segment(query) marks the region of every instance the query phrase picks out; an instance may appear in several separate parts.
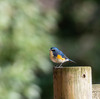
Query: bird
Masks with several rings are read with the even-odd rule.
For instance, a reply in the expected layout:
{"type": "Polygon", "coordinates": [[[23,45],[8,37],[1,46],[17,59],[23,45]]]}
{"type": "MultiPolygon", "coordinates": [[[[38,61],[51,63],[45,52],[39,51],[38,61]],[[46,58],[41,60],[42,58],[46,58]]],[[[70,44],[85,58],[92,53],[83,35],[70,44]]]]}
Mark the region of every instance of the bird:
{"type": "Polygon", "coordinates": [[[66,62],[70,61],[74,63],[77,63],[67,57],[66,56],[64,53],[57,48],[55,47],[51,47],[49,51],[49,55],[52,62],[56,63],[60,63],[59,67],[62,67],[62,64],[66,62]]]}

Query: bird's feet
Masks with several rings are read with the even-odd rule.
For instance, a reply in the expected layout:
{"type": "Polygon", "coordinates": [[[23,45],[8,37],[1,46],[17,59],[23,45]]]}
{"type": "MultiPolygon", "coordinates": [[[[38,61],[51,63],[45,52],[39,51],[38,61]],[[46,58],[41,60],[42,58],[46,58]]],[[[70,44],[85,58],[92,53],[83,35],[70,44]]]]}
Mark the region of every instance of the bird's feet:
{"type": "Polygon", "coordinates": [[[59,68],[64,66],[62,66],[63,63],[60,64],[60,65],[56,65],[55,68],[59,68]]]}

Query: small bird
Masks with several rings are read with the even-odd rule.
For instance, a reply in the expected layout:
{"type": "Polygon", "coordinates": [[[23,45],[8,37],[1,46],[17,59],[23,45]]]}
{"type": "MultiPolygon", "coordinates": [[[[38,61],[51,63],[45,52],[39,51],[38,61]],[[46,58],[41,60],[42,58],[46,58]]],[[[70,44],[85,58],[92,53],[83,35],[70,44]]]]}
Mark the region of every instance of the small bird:
{"type": "Polygon", "coordinates": [[[51,47],[50,50],[49,54],[50,52],[50,59],[55,63],[60,63],[59,67],[61,67],[64,62],[66,62],[70,61],[74,63],[75,63],[75,62],[64,55],[64,53],[57,48],[55,47],[51,47]]]}

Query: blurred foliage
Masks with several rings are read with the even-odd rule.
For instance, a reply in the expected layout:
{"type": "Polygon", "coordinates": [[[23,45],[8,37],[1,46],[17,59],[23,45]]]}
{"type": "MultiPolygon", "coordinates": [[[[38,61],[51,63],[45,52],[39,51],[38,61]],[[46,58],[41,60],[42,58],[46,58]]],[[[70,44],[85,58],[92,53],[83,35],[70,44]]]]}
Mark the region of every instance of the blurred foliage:
{"type": "Polygon", "coordinates": [[[52,11],[48,13],[44,13],[41,9],[39,5],[39,2],[35,0],[1,0],[0,3],[0,99],[40,99],[41,97],[40,95],[42,91],[41,89],[37,83],[39,83],[39,79],[37,75],[38,72],[41,71],[46,74],[50,72],[52,67],[50,62],[48,59],[48,51],[51,45],[55,45],[53,40],[54,40],[50,33],[54,31],[56,27],[56,15],[57,14],[52,11]]]}

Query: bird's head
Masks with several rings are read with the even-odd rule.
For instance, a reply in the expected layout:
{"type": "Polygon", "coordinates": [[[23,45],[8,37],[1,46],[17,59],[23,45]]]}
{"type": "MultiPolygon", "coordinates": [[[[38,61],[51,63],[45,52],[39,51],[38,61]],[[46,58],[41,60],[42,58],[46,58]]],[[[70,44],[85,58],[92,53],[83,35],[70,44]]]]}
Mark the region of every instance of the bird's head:
{"type": "Polygon", "coordinates": [[[51,47],[50,50],[51,51],[52,51],[54,56],[57,56],[58,52],[59,54],[59,49],[55,47],[51,47]]]}
{"type": "Polygon", "coordinates": [[[56,52],[54,51],[59,51],[59,49],[55,47],[51,47],[50,50],[51,51],[56,52]]]}

